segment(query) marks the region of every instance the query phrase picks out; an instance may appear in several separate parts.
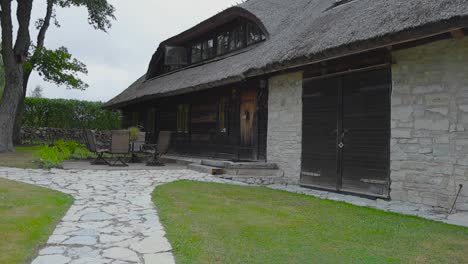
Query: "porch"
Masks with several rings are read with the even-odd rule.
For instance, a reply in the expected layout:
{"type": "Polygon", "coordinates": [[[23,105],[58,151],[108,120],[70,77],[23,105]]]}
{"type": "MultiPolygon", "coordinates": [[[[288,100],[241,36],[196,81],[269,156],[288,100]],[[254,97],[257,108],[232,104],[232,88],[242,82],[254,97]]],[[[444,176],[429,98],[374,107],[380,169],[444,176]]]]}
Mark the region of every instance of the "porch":
{"type": "Polygon", "coordinates": [[[202,91],[196,91],[191,93],[160,98],[128,106],[122,109],[123,119],[121,125],[125,128],[136,126],[147,132],[147,141],[156,142],[156,135],[161,131],[170,131],[172,136],[168,155],[239,161],[266,161],[266,150],[268,89],[265,80],[254,79],[229,86],[224,86],[202,91]]]}

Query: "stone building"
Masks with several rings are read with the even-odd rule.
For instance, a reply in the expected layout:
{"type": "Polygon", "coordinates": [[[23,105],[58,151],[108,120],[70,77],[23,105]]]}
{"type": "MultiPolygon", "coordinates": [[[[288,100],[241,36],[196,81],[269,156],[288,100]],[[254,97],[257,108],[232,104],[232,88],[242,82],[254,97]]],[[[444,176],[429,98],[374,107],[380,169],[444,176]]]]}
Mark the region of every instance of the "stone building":
{"type": "Polygon", "coordinates": [[[346,193],[410,202],[445,210],[451,208],[462,185],[456,204],[457,210],[468,210],[468,40],[465,36],[468,23],[468,2],[464,0],[312,0],[250,0],[228,9],[161,43],[151,59],[147,72],[127,89],[106,104],[106,108],[122,110],[125,126],[141,125],[147,131],[149,141],[154,141],[159,131],[172,131],[171,154],[207,157],[213,160],[252,161],[274,164],[280,172],[274,172],[281,182],[346,193]]]}

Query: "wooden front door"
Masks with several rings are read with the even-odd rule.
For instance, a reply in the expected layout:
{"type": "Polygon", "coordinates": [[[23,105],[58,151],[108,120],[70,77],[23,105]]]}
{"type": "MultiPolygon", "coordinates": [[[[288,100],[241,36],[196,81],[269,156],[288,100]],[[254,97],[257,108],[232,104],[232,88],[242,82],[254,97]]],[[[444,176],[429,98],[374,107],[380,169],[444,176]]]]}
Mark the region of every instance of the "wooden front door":
{"type": "Polygon", "coordinates": [[[320,188],[368,195],[380,197],[388,197],[389,191],[390,149],[390,103],[391,77],[389,69],[384,69],[358,73],[336,77],[320,79],[304,80],[303,113],[303,136],[301,184],[320,188]]]}
{"type": "Polygon", "coordinates": [[[241,91],[240,101],[240,112],[241,146],[244,147],[254,147],[255,127],[256,110],[257,98],[257,94],[256,89],[249,88],[241,91]]]}

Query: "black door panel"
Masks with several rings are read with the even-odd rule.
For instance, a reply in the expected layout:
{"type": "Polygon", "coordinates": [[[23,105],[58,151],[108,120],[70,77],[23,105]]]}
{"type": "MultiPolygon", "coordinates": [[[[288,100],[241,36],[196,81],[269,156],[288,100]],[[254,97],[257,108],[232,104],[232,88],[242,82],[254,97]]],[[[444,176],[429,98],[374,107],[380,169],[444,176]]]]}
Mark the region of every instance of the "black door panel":
{"type": "Polygon", "coordinates": [[[319,80],[304,80],[303,121],[303,150],[301,184],[328,189],[358,193],[383,197],[388,197],[390,162],[389,156],[390,150],[390,101],[391,77],[389,69],[365,72],[319,80]]]}

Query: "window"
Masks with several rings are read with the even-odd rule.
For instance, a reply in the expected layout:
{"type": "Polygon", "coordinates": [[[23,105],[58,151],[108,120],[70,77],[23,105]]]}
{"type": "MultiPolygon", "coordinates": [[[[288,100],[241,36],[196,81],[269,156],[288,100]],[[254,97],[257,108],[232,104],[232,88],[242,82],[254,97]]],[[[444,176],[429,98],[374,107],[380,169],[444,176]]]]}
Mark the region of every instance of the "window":
{"type": "Polygon", "coordinates": [[[243,26],[239,26],[232,31],[230,37],[230,42],[229,46],[230,50],[235,50],[244,47],[244,39],[245,37],[244,32],[244,28],[243,26]]]}
{"type": "Polygon", "coordinates": [[[228,52],[229,50],[229,32],[224,32],[217,37],[217,55],[221,55],[228,52]]]}
{"type": "Polygon", "coordinates": [[[158,65],[151,65],[149,79],[159,75],[181,69],[191,64],[197,64],[203,61],[209,60],[217,56],[221,56],[230,52],[238,50],[261,41],[265,40],[265,36],[262,30],[254,23],[242,18],[237,18],[226,24],[220,26],[212,31],[208,32],[189,40],[184,43],[179,43],[175,46],[166,46],[163,59],[158,61],[158,65]]]}
{"type": "Polygon", "coordinates": [[[189,131],[188,127],[189,121],[189,105],[187,104],[179,104],[177,110],[177,132],[182,133],[188,133],[189,131]]]}
{"type": "Polygon", "coordinates": [[[192,63],[196,63],[200,61],[201,61],[202,57],[201,58],[202,52],[202,47],[201,43],[198,43],[192,46],[191,57],[191,61],[192,63]]]}
{"type": "Polygon", "coordinates": [[[225,98],[224,96],[219,99],[218,116],[218,126],[219,130],[221,133],[225,133],[227,132],[226,121],[226,101],[227,103],[226,96],[225,98]]]}
{"type": "Polygon", "coordinates": [[[265,39],[265,37],[261,30],[253,24],[251,23],[247,23],[247,45],[250,45],[256,43],[265,39]]]}
{"type": "Polygon", "coordinates": [[[214,45],[214,39],[210,39],[208,40],[203,42],[202,53],[202,59],[204,60],[209,59],[215,56],[214,45]]]}

